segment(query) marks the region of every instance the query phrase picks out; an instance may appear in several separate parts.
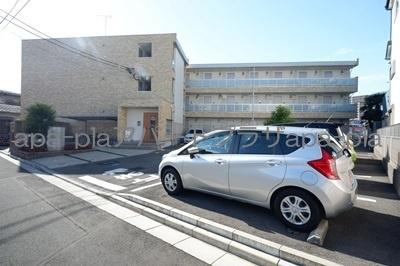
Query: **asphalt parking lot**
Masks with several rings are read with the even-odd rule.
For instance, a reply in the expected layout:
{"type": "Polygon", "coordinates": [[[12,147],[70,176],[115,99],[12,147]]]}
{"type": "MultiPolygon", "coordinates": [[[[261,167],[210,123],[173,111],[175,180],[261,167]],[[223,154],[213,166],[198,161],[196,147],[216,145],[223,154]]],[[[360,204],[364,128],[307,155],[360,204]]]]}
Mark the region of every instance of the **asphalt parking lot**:
{"type": "Polygon", "coordinates": [[[118,185],[115,187],[109,187],[113,192],[133,193],[182,210],[282,244],[346,265],[374,265],[378,264],[391,265],[398,265],[400,258],[398,251],[398,239],[400,239],[400,231],[398,227],[400,220],[400,210],[399,199],[379,164],[372,162],[365,161],[358,163],[353,171],[359,182],[359,196],[354,208],[336,218],[329,221],[329,229],[323,248],[305,242],[308,234],[291,231],[278,221],[270,210],[259,207],[192,191],[186,191],[183,195],[176,197],[168,196],[160,183],[157,173],[158,165],[164,152],[157,151],[139,156],[127,157],[113,160],[57,169],[57,172],[87,183],[107,189],[108,184],[118,185]],[[122,175],[108,172],[120,168],[125,168],[130,175],[122,175]]]}

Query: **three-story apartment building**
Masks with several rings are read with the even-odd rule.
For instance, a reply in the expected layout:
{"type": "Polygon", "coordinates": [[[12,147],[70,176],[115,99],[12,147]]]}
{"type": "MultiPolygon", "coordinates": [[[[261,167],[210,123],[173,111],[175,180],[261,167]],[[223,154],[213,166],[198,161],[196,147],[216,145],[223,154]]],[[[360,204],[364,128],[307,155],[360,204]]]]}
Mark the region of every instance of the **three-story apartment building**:
{"type": "Polygon", "coordinates": [[[56,111],[59,120],[68,122],[75,132],[83,132],[92,133],[91,128],[96,128],[97,132],[106,132],[128,142],[154,142],[157,137],[161,141],[167,141],[176,138],[182,134],[184,128],[183,103],[184,96],[185,68],[188,62],[178,42],[175,34],[152,34],[148,35],[108,36],[38,40],[23,40],[22,45],[22,68],[21,101],[23,116],[30,105],[39,102],[51,105],[56,111]]]}
{"type": "Polygon", "coordinates": [[[293,117],[299,121],[337,121],[344,122],[356,116],[357,112],[356,105],[350,103],[349,94],[357,92],[358,84],[358,77],[351,78],[351,69],[358,65],[358,61],[306,62],[219,64],[195,64],[187,66],[186,77],[186,89],[185,104],[186,124],[188,128],[201,128],[207,131],[223,127],[242,125],[262,124],[268,118],[278,105],[285,105],[291,109],[293,117]]]}
{"type": "Polygon", "coordinates": [[[23,40],[22,45],[21,100],[22,116],[26,116],[26,108],[37,102],[49,104],[56,110],[59,121],[69,123],[68,130],[72,133],[92,133],[91,128],[96,128],[96,133],[105,132],[127,142],[166,142],[177,140],[187,128],[200,128],[206,131],[240,125],[261,124],[268,118],[278,105],[286,105],[292,110],[294,119],[310,121],[345,121],[356,116],[356,106],[349,103],[349,94],[357,91],[357,78],[352,78],[350,72],[352,68],[358,65],[358,61],[275,63],[215,64],[188,65],[188,60],[178,42],[175,34],[153,34],[149,35],[108,36],[38,40],[23,40]]]}

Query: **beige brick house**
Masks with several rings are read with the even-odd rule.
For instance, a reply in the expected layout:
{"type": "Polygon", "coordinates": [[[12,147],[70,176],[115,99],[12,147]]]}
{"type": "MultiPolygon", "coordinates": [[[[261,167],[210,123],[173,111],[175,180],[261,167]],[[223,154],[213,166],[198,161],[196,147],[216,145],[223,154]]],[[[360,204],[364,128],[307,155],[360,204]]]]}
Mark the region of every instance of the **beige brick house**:
{"type": "Polygon", "coordinates": [[[99,132],[104,131],[118,135],[119,140],[138,142],[142,140],[146,142],[154,142],[155,138],[151,129],[152,127],[161,141],[170,141],[182,134],[183,124],[184,72],[188,62],[178,42],[175,34],[156,34],[148,35],[112,36],[54,39],[48,40],[23,40],[22,45],[22,66],[21,103],[23,114],[28,106],[37,102],[47,103],[53,106],[60,120],[64,120],[71,124],[73,131],[83,131],[90,132],[90,127],[95,126],[99,132]],[[135,79],[130,71],[91,59],[82,54],[76,54],[69,49],[61,48],[58,44],[67,45],[97,56],[103,59],[128,67],[137,74],[135,79]]]}

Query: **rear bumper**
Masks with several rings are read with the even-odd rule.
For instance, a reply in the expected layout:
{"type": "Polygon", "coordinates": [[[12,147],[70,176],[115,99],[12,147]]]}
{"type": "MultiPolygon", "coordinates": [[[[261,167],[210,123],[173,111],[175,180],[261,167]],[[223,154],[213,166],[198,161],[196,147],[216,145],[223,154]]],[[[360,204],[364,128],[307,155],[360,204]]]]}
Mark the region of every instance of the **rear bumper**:
{"type": "Polygon", "coordinates": [[[327,218],[331,218],[336,216],[352,208],[356,200],[357,196],[357,189],[358,185],[356,179],[353,179],[352,186],[351,190],[344,189],[339,185],[332,182],[328,189],[325,193],[326,201],[322,203],[324,207],[326,216],[327,218]]]}

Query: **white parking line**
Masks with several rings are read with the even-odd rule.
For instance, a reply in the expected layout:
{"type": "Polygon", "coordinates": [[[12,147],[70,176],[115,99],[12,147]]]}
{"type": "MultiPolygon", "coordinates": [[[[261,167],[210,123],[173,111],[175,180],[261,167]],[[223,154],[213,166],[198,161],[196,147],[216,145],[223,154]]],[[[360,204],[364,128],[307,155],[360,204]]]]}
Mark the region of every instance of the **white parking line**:
{"type": "Polygon", "coordinates": [[[353,175],[357,178],[372,178],[372,176],[364,175],[353,175]]]}
{"type": "Polygon", "coordinates": [[[159,176],[155,175],[150,175],[146,178],[141,179],[137,178],[131,183],[134,184],[142,182],[151,182],[151,181],[159,179],[159,176]]]}
{"type": "Polygon", "coordinates": [[[139,191],[152,187],[156,186],[161,185],[161,182],[157,182],[157,183],[152,184],[145,186],[144,186],[131,190],[131,192],[135,192],[139,191]]]}
{"type": "Polygon", "coordinates": [[[370,202],[376,203],[376,200],[374,199],[364,197],[358,196],[357,195],[357,200],[365,201],[370,202]]]}
{"type": "Polygon", "coordinates": [[[92,176],[84,175],[86,176],[77,177],[80,179],[87,182],[104,188],[110,190],[115,191],[119,191],[127,188],[122,186],[121,186],[110,183],[93,177],[92,176]]]}

